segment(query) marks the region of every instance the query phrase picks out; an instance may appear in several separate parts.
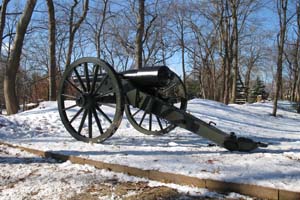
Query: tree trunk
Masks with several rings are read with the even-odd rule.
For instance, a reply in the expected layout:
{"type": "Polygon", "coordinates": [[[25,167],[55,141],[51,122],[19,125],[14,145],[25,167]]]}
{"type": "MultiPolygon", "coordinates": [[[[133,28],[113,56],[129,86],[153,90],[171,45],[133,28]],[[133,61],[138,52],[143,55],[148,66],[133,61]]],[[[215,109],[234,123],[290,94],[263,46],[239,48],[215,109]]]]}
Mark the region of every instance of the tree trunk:
{"type": "Polygon", "coordinates": [[[104,5],[103,9],[102,20],[101,20],[99,28],[96,33],[96,45],[97,57],[100,58],[101,56],[101,34],[103,30],[105,21],[106,21],[106,16],[108,5],[108,0],[103,0],[104,5]]]}
{"type": "Polygon", "coordinates": [[[184,85],[186,85],[186,80],[185,65],[185,50],[184,35],[184,30],[183,23],[182,21],[181,28],[181,36],[180,40],[181,46],[181,57],[182,65],[183,81],[184,85]]]}
{"type": "MultiPolygon", "coordinates": [[[[5,26],[6,16],[6,14],[7,6],[10,0],[3,0],[2,3],[0,11],[1,12],[0,15],[0,60],[2,60],[2,50],[3,34],[5,26]]],[[[0,91],[3,90],[3,78],[5,74],[5,70],[1,69],[4,70],[2,71],[0,77],[1,77],[0,80],[0,91]]],[[[2,92],[1,91],[0,104],[0,114],[2,114],[2,104],[4,103],[3,100],[2,92]]],[[[5,66],[4,69],[6,69],[7,66],[5,66]]]]}
{"type": "Polygon", "coordinates": [[[297,19],[297,42],[296,49],[297,49],[295,58],[295,62],[297,62],[297,64],[295,63],[297,67],[298,72],[297,77],[296,91],[297,91],[295,96],[298,98],[298,104],[297,113],[299,113],[300,115],[300,73],[299,60],[299,56],[300,40],[300,2],[298,2],[297,5],[296,9],[297,19]]]}
{"type": "Polygon", "coordinates": [[[56,35],[56,28],[55,21],[56,23],[55,16],[55,12],[53,2],[53,0],[47,0],[48,11],[49,21],[48,19],[49,35],[49,52],[50,56],[49,69],[49,100],[51,101],[55,101],[56,99],[56,56],[55,52],[56,40],[55,33],[56,35]]]}
{"type": "Polygon", "coordinates": [[[233,22],[233,33],[232,37],[233,41],[232,42],[234,43],[232,51],[233,55],[234,62],[233,63],[233,70],[234,68],[233,75],[232,90],[231,99],[231,103],[235,103],[236,95],[236,89],[239,70],[238,69],[238,20],[237,16],[238,2],[235,0],[233,1],[231,1],[232,16],[233,22]]]}
{"type": "Polygon", "coordinates": [[[66,61],[66,65],[65,63],[66,68],[70,65],[74,42],[75,35],[80,26],[86,17],[87,15],[89,4],[89,0],[85,0],[84,2],[84,6],[82,15],[80,17],[77,22],[74,23],[74,15],[75,9],[78,4],[78,0],[74,0],[74,3],[72,7],[71,6],[71,11],[69,21],[69,43],[68,47],[66,61]]]}
{"type": "Polygon", "coordinates": [[[223,102],[224,104],[228,104],[229,102],[229,92],[230,84],[231,66],[230,62],[229,47],[229,39],[228,41],[229,34],[228,19],[226,19],[225,28],[225,34],[223,39],[224,45],[224,65],[224,72],[223,72],[225,76],[224,79],[224,89],[223,102]]]}
{"type": "Polygon", "coordinates": [[[5,27],[6,13],[7,6],[10,0],[3,0],[2,3],[1,7],[0,20],[0,58],[2,54],[2,46],[3,36],[3,32],[5,27]]]}
{"type": "Polygon", "coordinates": [[[135,68],[138,69],[142,68],[143,59],[142,55],[143,51],[143,44],[144,26],[144,21],[145,9],[144,11],[145,5],[145,0],[139,0],[139,10],[137,18],[137,29],[135,45],[135,57],[136,63],[135,68]]]}
{"type": "MultiPolygon", "coordinates": [[[[291,85],[292,83],[291,100],[291,101],[295,102],[296,101],[297,91],[297,84],[299,72],[298,61],[298,57],[296,56],[292,59],[294,59],[294,66],[292,82],[291,85]]],[[[297,46],[296,48],[295,46],[295,52],[299,51],[298,50],[297,46]]]]}
{"type": "Polygon", "coordinates": [[[25,34],[26,34],[26,30],[31,18],[34,8],[36,4],[36,0],[28,0],[25,7],[24,11],[17,24],[16,30],[16,34],[14,39],[14,43],[9,56],[8,63],[8,67],[5,74],[4,81],[4,94],[6,105],[7,113],[8,115],[17,113],[17,112],[19,108],[17,97],[15,89],[15,84],[17,72],[19,68],[20,62],[20,58],[21,56],[23,43],[25,34]]]}
{"type": "MultiPolygon", "coordinates": [[[[225,88],[224,92],[223,103],[227,105],[229,102],[230,85],[230,80],[231,68],[230,63],[228,57],[226,58],[225,56],[225,70],[224,68],[225,72],[224,71],[225,75],[225,79],[224,84],[225,82],[224,88],[225,88]]],[[[226,50],[225,51],[226,53],[226,50]]]]}
{"type": "Polygon", "coordinates": [[[223,59],[224,69],[223,75],[224,73],[224,85],[223,102],[224,104],[228,104],[229,102],[230,86],[231,68],[232,61],[231,63],[231,54],[230,49],[231,51],[230,39],[229,35],[230,31],[230,26],[229,17],[227,16],[229,11],[228,10],[228,0],[225,0],[225,10],[224,10],[227,15],[224,18],[224,20],[221,25],[222,27],[222,40],[224,48],[224,55],[223,59]]]}
{"type": "Polygon", "coordinates": [[[278,12],[280,23],[280,30],[278,38],[278,53],[277,64],[276,83],[276,87],[274,99],[274,103],[272,115],[276,117],[278,100],[280,97],[280,91],[282,87],[282,72],[283,58],[284,48],[286,29],[287,21],[286,17],[287,9],[287,4],[288,0],[277,0],[278,12]]]}
{"type": "Polygon", "coordinates": [[[73,33],[71,32],[69,36],[69,40],[67,54],[65,66],[65,69],[69,66],[71,62],[71,58],[73,50],[74,41],[75,33],[73,33]]]}

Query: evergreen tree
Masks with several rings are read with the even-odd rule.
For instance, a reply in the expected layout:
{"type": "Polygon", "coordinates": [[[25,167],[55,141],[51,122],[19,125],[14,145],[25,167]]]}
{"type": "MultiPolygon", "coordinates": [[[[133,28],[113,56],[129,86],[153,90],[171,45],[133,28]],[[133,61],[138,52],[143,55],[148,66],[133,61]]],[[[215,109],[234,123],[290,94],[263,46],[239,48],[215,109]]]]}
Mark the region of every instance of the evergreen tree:
{"type": "Polygon", "coordinates": [[[265,90],[265,86],[263,81],[262,81],[258,76],[254,85],[251,90],[251,97],[255,98],[259,95],[261,95],[263,99],[265,99],[267,95],[266,91],[265,90]]]}

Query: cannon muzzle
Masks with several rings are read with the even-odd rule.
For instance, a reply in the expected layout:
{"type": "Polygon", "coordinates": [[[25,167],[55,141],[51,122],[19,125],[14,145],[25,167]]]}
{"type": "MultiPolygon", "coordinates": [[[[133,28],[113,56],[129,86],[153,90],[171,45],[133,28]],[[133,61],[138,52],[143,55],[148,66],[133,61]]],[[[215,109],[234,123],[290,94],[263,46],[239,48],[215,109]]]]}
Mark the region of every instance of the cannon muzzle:
{"type": "Polygon", "coordinates": [[[236,137],[234,133],[231,133],[229,137],[224,141],[224,147],[230,151],[234,151],[249,152],[259,147],[260,147],[264,148],[268,146],[267,144],[259,142],[256,142],[251,139],[242,137],[236,137]]]}

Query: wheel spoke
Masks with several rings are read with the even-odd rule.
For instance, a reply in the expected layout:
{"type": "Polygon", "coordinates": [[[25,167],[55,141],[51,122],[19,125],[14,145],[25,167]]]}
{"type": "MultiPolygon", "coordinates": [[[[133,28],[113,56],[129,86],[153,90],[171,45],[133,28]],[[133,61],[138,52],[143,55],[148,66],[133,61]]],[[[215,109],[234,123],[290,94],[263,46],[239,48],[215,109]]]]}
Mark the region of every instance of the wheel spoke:
{"type": "Polygon", "coordinates": [[[103,134],[103,130],[99,119],[95,108],[93,108],[93,112],[95,119],[96,122],[99,130],[101,134],[103,134]]]}
{"type": "Polygon", "coordinates": [[[81,108],[73,117],[70,121],[70,124],[76,119],[83,110],[83,108],[81,108]]]}
{"type": "Polygon", "coordinates": [[[95,89],[95,86],[97,81],[99,68],[99,65],[96,65],[96,68],[95,68],[93,80],[91,89],[90,94],[93,94],[95,89]]]}
{"type": "Polygon", "coordinates": [[[90,92],[90,82],[88,70],[88,63],[85,62],[84,65],[84,70],[86,81],[87,88],[87,92],[90,92]]]}
{"type": "Polygon", "coordinates": [[[88,128],[89,138],[92,138],[92,112],[90,108],[88,111],[88,128]]]}
{"type": "Polygon", "coordinates": [[[67,79],[66,78],[66,82],[69,83],[72,87],[73,85],[74,90],[75,89],[80,93],[82,93],[82,91],[73,83],[67,79]]]}
{"type": "Polygon", "coordinates": [[[146,112],[144,112],[144,113],[139,124],[140,127],[146,115],[146,112]]]}
{"type": "Polygon", "coordinates": [[[62,96],[70,98],[74,100],[78,99],[74,96],[66,94],[61,94],[62,96]]]}
{"type": "Polygon", "coordinates": [[[152,128],[152,114],[150,112],[149,117],[149,129],[151,132],[152,128]]]}
{"type": "Polygon", "coordinates": [[[88,110],[85,110],[82,118],[81,121],[80,125],[78,129],[78,134],[80,134],[84,124],[86,118],[88,113],[88,110]]]}
{"type": "Polygon", "coordinates": [[[113,93],[114,91],[114,89],[112,89],[107,91],[106,91],[101,94],[97,96],[96,97],[96,98],[100,98],[109,94],[113,93]]]}
{"type": "Polygon", "coordinates": [[[84,92],[86,92],[86,88],[81,78],[81,77],[78,72],[76,68],[74,68],[74,71],[78,80],[79,81],[82,88],[83,88],[84,92]]]}
{"type": "Polygon", "coordinates": [[[71,106],[70,106],[63,109],[61,110],[65,111],[68,110],[77,106],[76,104],[71,106]]]}
{"type": "Polygon", "coordinates": [[[108,80],[108,75],[104,75],[106,76],[104,77],[103,78],[99,84],[99,85],[94,93],[95,94],[97,94],[101,88],[103,84],[106,80],[107,78],[108,80]]]}
{"type": "Polygon", "coordinates": [[[112,123],[112,120],[103,112],[101,108],[97,105],[96,108],[104,117],[106,119],[111,123],[112,123]]]}
{"type": "Polygon", "coordinates": [[[134,116],[141,111],[141,109],[139,109],[131,116],[135,117],[134,116]]]}
{"type": "Polygon", "coordinates": [[[163,128],[160,120],[158,116],[156,116],[156,118],[158,122],[160,129],[163,130],[163,128]]]}

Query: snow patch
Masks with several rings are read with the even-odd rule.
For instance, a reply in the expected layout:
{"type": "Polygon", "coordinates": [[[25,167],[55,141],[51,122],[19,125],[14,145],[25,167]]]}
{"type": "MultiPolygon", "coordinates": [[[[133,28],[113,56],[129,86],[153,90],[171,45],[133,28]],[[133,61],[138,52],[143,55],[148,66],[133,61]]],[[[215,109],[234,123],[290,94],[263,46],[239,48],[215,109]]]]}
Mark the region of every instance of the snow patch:
{"type": "MultiPolygon", "coordinates": [[[[280,117],[271,117],[272,107],[271,102],[240,105],[235,104],[227,105],[214,101],[199,99],[189,101],[187,111],[206,122],[216,122],[216,127],[226,132],[234,132],[239,136],[249,137],[254,140],[270,144],[267,149],[258,149],[251,153],[230,152],[223,148],[216,146],[210,146],[211,142],[181,128],[177,128],[168,134],[157,137],[143,135],[129,125],[125,115],[121,124],[116,133],[109,139],[102,144],[89,144],[77,141],[65,130],[58,113],[56,102],[41,102],[37,108],[8,117],[0,117],[0,123],[6,124],[0,128],[0,139],[12,143],[46,151],[52,151],[69,155],[74,155],[101,161],[131,166],[147,170],[151,169],[197,177],[233,182],[253,184],[287,190],[300,191],[300,153],[299,149],[300,141],[300,114],[281,109],[277,110],[280,117]]],[[[105,113],[112,115],[111,110],[107,109],[105,113]]],[[[70,163],[63,163],[69,166],[70,163]]]]}

